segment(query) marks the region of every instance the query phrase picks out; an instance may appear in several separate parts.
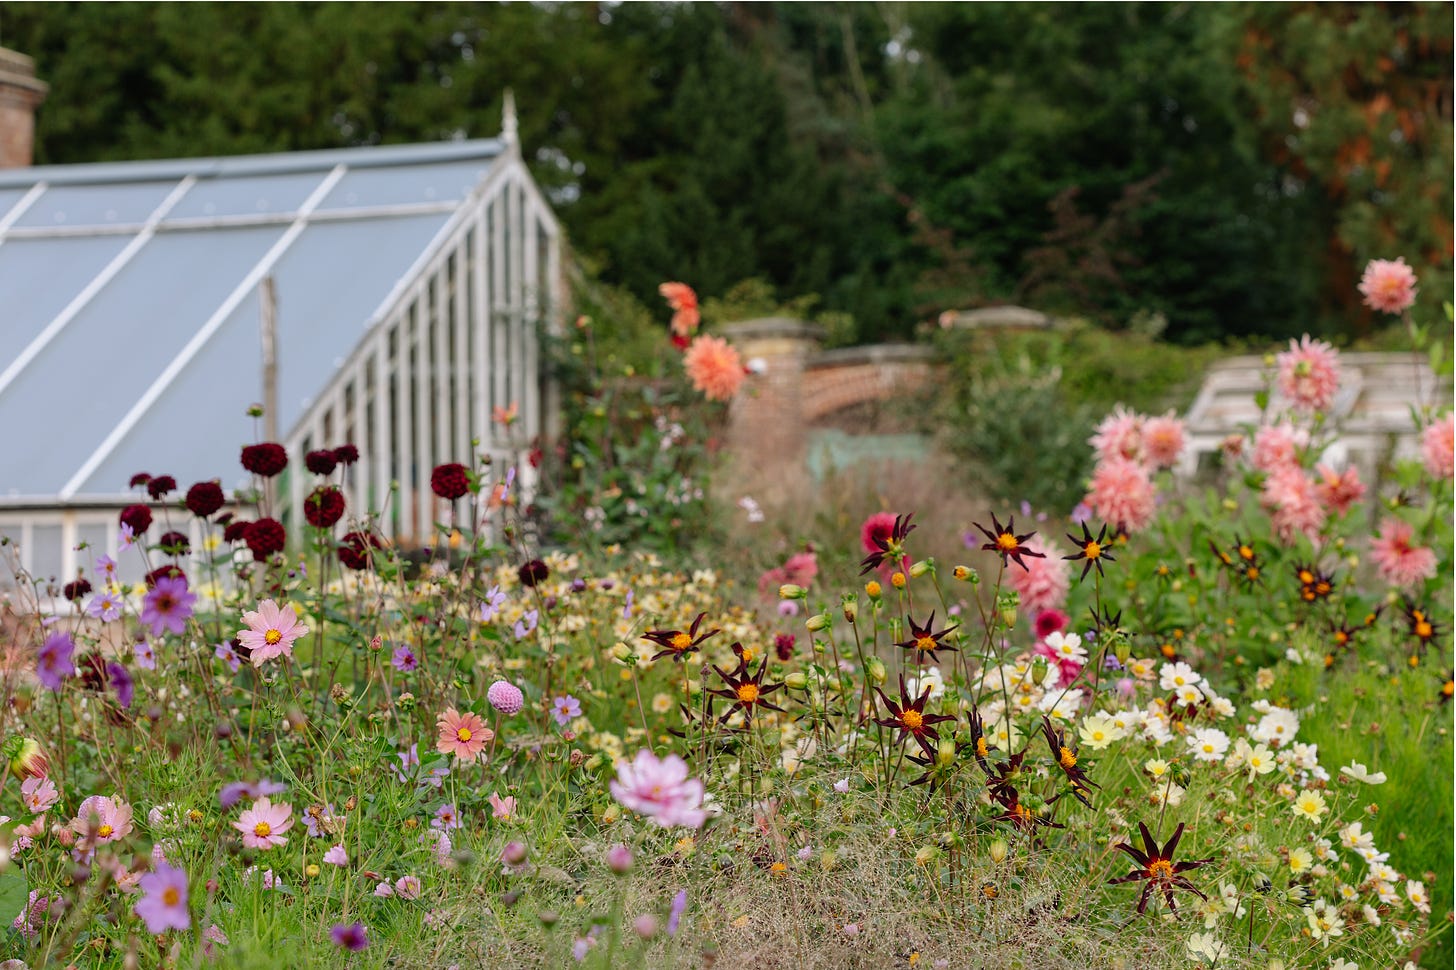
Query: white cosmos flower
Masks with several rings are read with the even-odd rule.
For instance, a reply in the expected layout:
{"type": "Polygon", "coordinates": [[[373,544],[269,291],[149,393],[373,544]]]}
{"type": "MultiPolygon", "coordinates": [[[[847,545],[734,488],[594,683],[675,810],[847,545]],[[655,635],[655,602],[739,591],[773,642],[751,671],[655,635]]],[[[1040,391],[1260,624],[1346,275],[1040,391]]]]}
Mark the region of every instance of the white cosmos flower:
{"type": "Polygon", "coordinates": [[[1356,781],[1374,785],[1383,784],[1387,779],[1386,774],[1382,772],[1370,773],[1364,764],[1355,762],[1340,768],[1340,773],[1345,775],[1356,781]]]}

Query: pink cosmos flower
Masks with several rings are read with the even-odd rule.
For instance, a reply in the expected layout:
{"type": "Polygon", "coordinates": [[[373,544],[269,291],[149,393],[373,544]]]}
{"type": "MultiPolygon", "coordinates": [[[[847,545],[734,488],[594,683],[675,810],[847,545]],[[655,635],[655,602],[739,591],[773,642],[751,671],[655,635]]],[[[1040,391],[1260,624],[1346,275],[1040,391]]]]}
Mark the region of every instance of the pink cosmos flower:
{"type": "Polygon", "coordinates": [[[344,846],[341,842],[333,846],[324,854],[323,861],[327,864],[338,866],[344,866],[348,864],[348,856],[344,846]]]}
{"type": "Polygon", "coordinates": [[[1155,490],[1148,472],[1141,464],[1125,458],[1116,458],[1098,463],[1094,471],[1089,494],[1085,500],[1098,518],[1131,531],[1136,531],[1146,527],[1151,522],[1156,510],[1155,490]]]}
{"type": "Polygon", "coordinates": [[[650,818],[660,827],[684,826],[698,829],[706,819],[706,813],[701,807],[705,792],[702,782],[688,777],[689,767],[677,754],[660,759],[649,750],[638,751],[633,761],[620,760],[617,764],[618,776],[608,785],[613,797],[626,808],[650,818]]]}
{"type": "Polygon", "coordinates": [[[710,400],[728,401],[737,393],[745,377],[744,367],[738,351],[721,338],[708,335],[700,335],[694,338],[683,357],[684,367],[693,387],[710,400]]]}
{"type": "Polygon", "coordinates": [[[1097,427],[1093,436],[1089,441],[1096,452],[1101,463],[1115,459],[1142,460],[1144,456],[1144,417],[1119,404],[1097,427]]]}
{"type": "Polygon", "coordinates": [[[1422,434],[1421,445],[1422,455],[1427,472],[1434,478],[1453,478],[1453,454],[1456,450],[1456,427],[1453,423],[1453,419],[1456,415],[1448,411],[1441,419],[1426,427],[1422,434]]]}
{"type": "Polygon", "coordinates": [[[77,837],[77,845],[83,849],[93,849],[97,846],[117,841],[132,833],[133,808],[118,798],[99,796],[90,796],[81,803],[77,815],[69,826],[77,837]]]}
{"type": "Polygon", "coordinates": [[[406,875],[396,880],[394,887],[397,897],[406,900],[413,900],[419,898],[422,890],[422,884],[418,877],[411,875],[406,875]]]}
{"type": "Polygon", "coordinates": [[[1279,390],[1295,409],[1306,412],[1329,410],[1339,386],[1341,370],[1337,351],[1326,342],[1313,339],[1306,333],[1299,342],[1291,340],[1290,349],[1277,355],[1279,390]]]}
{"type": "Polygon", "coordinates": [[[508,819],[515,815],[516,805],[516,797],[508,796],[503,798],[496,793],[492,793],[487,799],[492,807],[492,816],[497,819],[508,819]]]}
{"type": "Polygon", "coordinates": [[[437,750],[442,753],[453,754],[461,761],[474,761],[483,751],[486,744],[494,738],[494,734],[479,716],[472,712],[461,714],[454,708],[449,708],[437,718],[438,731],[437,750]]]}
{"type": "Polygon", "coordinates": [[[1147,462],[1155,469],[1165,469],[1175,467],[1185,446],[1185,423],[1170,411],[1163,416],[1147,418],[1143,423],[1142,440],[1147,462]]]}
{"type": "Polygon", "coordinates": [[[521,711],[524,703],[524,696],[519,687],[505,680],[497,680],[489,686],[487,693],[487,700],[499,712],[507,716],[513,716],[521,711]]]}
{"type": "Polygon", "coordinates": [[[268,849],[286,844],[287,838],[281,834],[293,826],[292,807],[286,803],[274,805],[266,796],[257,800],[250,809],[245,809],[238,820],[231,824],[242,833],[244,846],[249,848],[268,849]]]}
{"type": "Polygon", "coordinates": [[[1372,260],[1367,264],[1358,287],[1366,305],[1378,311],[1393,314],[1400,314],[1414,304],[1417,279],[1411,267],[1401,257],[1393,261],[1385,260],[1372,260]]]}
{"type": "Polygon", "coordinates": [[[1272,526],[1282,542],[1290,545],[1298,534],[1315,541],[1326,521],[1326,511],[1320,501],[1314,484],[1298,465],[1277,467],[1265,480],[1261,495],[1261,502],[1270,514],[1272,526]]]}
{"type": "Polygon", "coordinates": [[[136,915],[145,921],[149,933],[158,934],[168,929],[187,930],[190,926],[190,916],[188,912],[188,879],[185,871],[163,863],[155,871],[139,877],[139,885],[144,897],[133,907],[136,915]]]}
{"type": "Polygon", "coordinates": [[[1318,498],[1328,513],[1336,515],[1344,514],[1351,507],[1362,499],[1367,490],[1359,478],[1358,469],[1352,465],[1346,468],[1343,473],[1338,473],[1324,464],[1320,464],[1315,467],[1320,477],[1315,487],[1318,498]]]}
{"type": "Polygon", "coordinates": [[[1069,563],[1061,558],[1061,552],[1045,541],[1040,533],[1031,537],[1024,545],[1030,551],[1042,554],[1045,558],[1026,557],[1026,569],[1011,569],[1006,571],[1005,582],[1020,595],[1020,606],[1030,614],[1058,608],[1065,603],[1069,585],[1069,563]]]}
{"type": "Polygon", "coordinates": [[[1437,557],[1431,548],[1412,546],[1413,528],[1408,522],[1397,518],[1387,518],[1382,524],[1380,536],[1371,541],[1371,557],[1382,579],[1390,585],[1402,589],[1411,589],[1437,574],[1437,557]]]}
{"type": "Polygon", "coordinates": [[[268,599],[260,602],[258,610],[245,612],[242,617],[247,628],[238,632],[239,643],[251,651],[250,660],[255,667],[261,666],[264,661],[280,656],[292,656],[293,642],[308,633],[307,628],[299,624],[297,615],[291,606],[279,607],[274,600],[268,599]]]}
{"type": "Polygon", "coordinates": [[[1279,468],[1298,465],[1300,451],[1308,445],[1309,437],[1307,430],[1299,429],[1288,423],[1274,425],[1263,425],[1256,431],[1252,456],[1252,465],[1260,471],[1271,472],[1279,468]]]}
{"type": "Polygon", "coordinates": [[[21,784],[21,793],[23,802],[28,810],[33,813],[39,813],[47,811],[56,804],[59,799],[59,792],[56,786],[48,777],[40,776],[28,778],[21,784]]]}
{"type": "Polygon", "coordinates": [[[202,950],[204,956],[210,959],[216,956],[216,947],[227,946],[230,941],[223,930],[215,924],[210,924],[204,932],[202,950]]]}

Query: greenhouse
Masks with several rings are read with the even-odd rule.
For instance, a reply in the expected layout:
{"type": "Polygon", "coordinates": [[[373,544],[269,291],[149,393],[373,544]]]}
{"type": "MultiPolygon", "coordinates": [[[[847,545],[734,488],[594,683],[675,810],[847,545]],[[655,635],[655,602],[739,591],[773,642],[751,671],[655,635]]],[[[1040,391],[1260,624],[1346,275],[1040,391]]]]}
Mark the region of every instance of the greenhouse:
{"type": "Polygon", "coordinates": [[[218,478],[227,491],[253,484],[238,462],[240,445],[273,436],[287,447],[291,464],[275,487],[285,525],[297,520],[308,478],[300,460],[307,451],[352,442],[361,454],[344,481],[350,510],[385,509],[378,531],[404,544],[422,540],[445,514],[427,485],[434,464],[455,461],[470,465],[480,456],[513,463],[540,431],[550,409],[540,372],[539,327],[550,325],[559,302],[561,228],[521,160],[510,113],[500,138],[254,156],[36,167],[0,172],[0,333],[0,416],[9,444],[0,479],[0,533],[20,545],[20,565],[36,577],[71,577],[101,551],[116,556],[118,509],[139,500],[128,481],[138,472],[172,475],[180,485],[218,478]],[[262,419],[248,415],[255,404],[266,404],[262,419]]]}

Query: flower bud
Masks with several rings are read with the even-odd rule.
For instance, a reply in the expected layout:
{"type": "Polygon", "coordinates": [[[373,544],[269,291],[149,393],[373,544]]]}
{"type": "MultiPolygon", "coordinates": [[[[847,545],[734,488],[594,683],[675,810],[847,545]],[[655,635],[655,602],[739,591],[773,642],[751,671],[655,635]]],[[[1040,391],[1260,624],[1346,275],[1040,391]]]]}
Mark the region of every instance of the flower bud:
{"type": "Polygon", "coordinates": [[[1119,664],[1125,668],[1130,657],[1130,645],[1125,638],[1119,637],[1114,641],[1113,653],[1119,664]]]}
{"type": "Polygon", "coordinates": [[[659,928],[658,918],[651,914],[644,914],[636,919],[633,924],[634,933],[643,940],[649,940],[656,936],[659,928]]]}
{"type": "Polygon", "coordinates": [[[794,671],[785,676],[784,681],[785,685],[790,689],[795,690],[804,690],[807,686],[807,677],[802,671],[794,671]]]}
{"type": "Polygon", "coordinates": [[[883,685],[887,679],[887,671],[884,663],[878,658],[872,658],[866,662],[866,670],[871,681],[877,685],[883,685]]]}
{"type": "Polygon", "coordinates": [[[911,565],[909,574],[913,578],[918,578],[932,570],[934,563],[932,559],[926,559],[915,562],[911,565]]]}
{"type": "Polygon", "coordinates": [[[319,866],[315,864],[310,864],[305,868],[304,873],[306,877],[310,879],[317,878],[321,871],[319,866]]]}
{"type": "Polygon", "coordinates": [[[806,594],[805,588],[796,584],[784,584],[779,587],[778,594],[781,600],[793,600],[805,598],[806,594]]]}
{"type": "Polygon", "coordinates": [[[882,588],[880,583],[874,580],[872,580],[865,584],[864,588],[867,595],[871,600],[878,600],[882,594],[882,588]]]}
{"type": "Polygon", "coordinates": [[[1008,631],[1015,628],[1018,618],[1018,609],[1014,606],[1005,606],[1000,611],[1000,617],[1003,624],[1008,631]]]}
{"type": "Polygon", "coordinates": [[[906,582],[906,577],[903,572],[897,571],[891,575],[891,583],[894,588],[899,589],[904,589],[906,582]]]}
{"type": "Polygon", "coordinates": [[[936,756],[936,763],[939,767],[946,768],[954,764],[956,757],[956,744],[952,738],[943,738],[938,742],[936,756]]]}
{"type": "Polygon", "coordinates": [[[1038,686],[1042,684],[1047,676],[1048,666],[1045,657],[1038,656],[1034,659],[1031,669],[1033,683],[1038,686]]]}
{"type": "Polygon", "coordinates": [[[857,618],[857,609],[858,603],[857,598],[846,596],[842,603],[842,609],[845,620],[849,623],[853,624],[857,618]]]}
{"type": "Polygon", "coordinates": [[[3,752],[8,759],[11,772],[21,778],[43,777],[48,774],[49,763],[38,742],[31,738],[12,737],[5,742],[3,752]]]}
{"type": "Polygon", "coordinates": [[[995,864],[999,865],[1006,859],[1009,853],[1009,844],[1003,839],[998,838],[992,841],[988,847],[988,851],[991,861],[995,864]]]}
{"type": "Polygon", "coordinates": [[[517,841],[513,841],[506,844],[501,853],[501,861],[507,866],[517,866],[525,862],[528,853],[525,845],[517,841]]]}
{"type": "Polygon", "coordinates": [[[920,848],[915,855],[915,862],[917,865],[924,866],[928,865],[940,856],[940,850],[937,846],[928,845],[920,848]]]}
{"type": "Polygon", "coordinates": [[[608,866],[615,874],[622,875],[630,871],[633,864],[633,854],[630,848],[622,844],[616,844],[609,848],[606,854],[606,859],[608,866]]]}
{"type": "Polygon", "coordinates": [[[960,581],[977,580],[978,577],[975,571],[969,567],[962,565],[956,565],[953,570],[953,575],[956,580],[960,581]]]}
{"type": "Polygon", "coordinates": [[[806,623],[806,628],[811,632],[819,632],[829,627],[831,623],[831,617],[826,613],[821,613],[810,617],[806,623]]]}

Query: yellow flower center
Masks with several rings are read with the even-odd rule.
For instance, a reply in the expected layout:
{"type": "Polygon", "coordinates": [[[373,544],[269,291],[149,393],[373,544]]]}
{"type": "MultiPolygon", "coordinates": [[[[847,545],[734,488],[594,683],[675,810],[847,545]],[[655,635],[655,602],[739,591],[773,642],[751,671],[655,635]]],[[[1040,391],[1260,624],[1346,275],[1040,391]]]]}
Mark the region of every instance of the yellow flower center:
{"type": "Polygon", "coordinates": [[[924,651],[932,651],[938,649],[939,645],[933,637],[926,635],[918,637],[915,641],[915,646],[917,650],[924,651]]]}
{"type": "Polygon", "coordinates": [[[1425,639],[1430,638],[1433,634],[1433,626],[1428,622],[1423,620],[1416,623],[1415,632],[1418,638],[1425,639]]]}
{"type": "Polygon", "coordinates": [[[262,838],[267,838],[272,833],[271,825],[265,821],[259,821],[254,827],[255,836],[262,838]]]}
{"type": "Polygon", "coordinates": [[[1314,583],[1314,576],[1309,570],[1301,570],[1298,574],[1298,578],[1301,583],[1308,585],[1314,583]]]}
{"type": "Polygon", "coordinates": [[[1094,540],[1087,543],[1084,547],[1084,554],[1087,559],[1092,560],[1099,558],[1102,550],[1100,544],[1094,540]]]}
{"type": "Polygon", "coordinates": [[[1070,769],[1075,767],[1077,763],[1076,755],[1069,749],[1063,746],[1059,750],[1059,763],[1065,769],[1070,769]]]}
{"type": "Polygon", "coordinates": [[[987,884],[983,886],[981,891],[984,898],[989,899],[995,899],[998,895],[997,887],[991,884],[987,884]]]}
{"type": "Polygon", "coordinates": [[[282,635],[280,631],[276,629],[270,629],[266,631],[264,639],[267,645],[276,645],[281,641],[282,635]]]}
{"type": "Polygon", "coordinates": [[[903,724],[908,728],[912,730],[917,730],[924,726],[924,717],[920,712],[914,709],[907,709],[902,713],[901,718],[903,724]]]}
{"type": "Polygon", "coordinates": [[[736,688],[736,694],[740,703],[747,705],[753,704],[758,700],[760,692],[759,687],[754,683],[745,683],[736,688]]]}
{"type": "Polygon", "coordinates": [[[671,638],[670,645],[671,649],[680,652],[684,651],[690,647],[692,643],[692,638],[686,633],[682,632],[678,632],[671,638]]]}
{"type": "Polygon", "coordinates": [[[1251,547],[1244,545],[1238,546],[1238,552],[1241,557],[1246,560],[1252,560],[1255,554],[1251,547]]]}
{"type": "Polygon", "coordinates": [[[1001,533],[996,540],[996,545],[1001,552],[1011,552],[1019,549],[1019,544],[1015,536],[1009,533],[1001,533]]]}
{"type": "Polygon", "coordinates": [[[976,751],[977,755],[983,758],[987,756],[989,752],[987,743],[985,737],[978,737],[976,740],[976,751]]]}
{"type": "Polygon", "coordinates": [[[98,828],[97,833],[98,837],[103,838],[108,838],[114,834],[114,828],[108,824],[103,824],[98,828]]]}
{"type": "Polygon", "coordinates": [[[469,742],[472,737],[472,733],[469,728],[462,727],[457,730],[456,735],[457,739],[462,743],[469,742]]]}
{"type": "Polygon", "coordinates": [[[1173,878],[1174,874],[1174,866],[1171,860],[1161,859],[1154,859],[1148,864],[1147,871],[1149,879],[1162,880],[1167,880],[1173,878]]]}
{"type": "Polygon", "coordinates": [[[164,889],[161,897],[164,904],[169,907],[176,907],[180,902],[181,898],[179,890],[173,886],[169,886],[164,889]]]}

